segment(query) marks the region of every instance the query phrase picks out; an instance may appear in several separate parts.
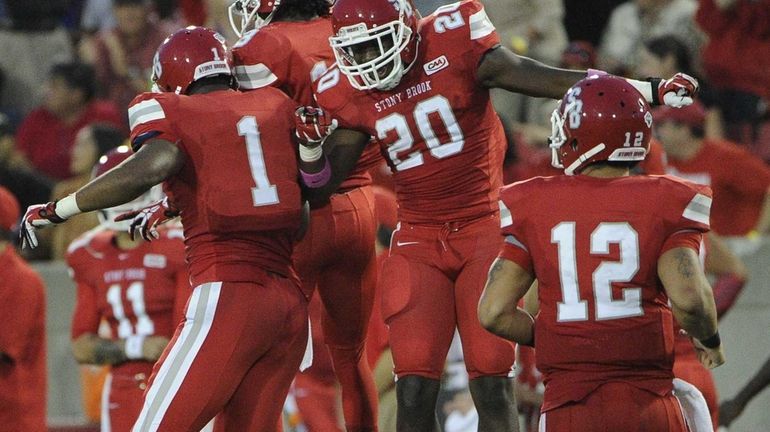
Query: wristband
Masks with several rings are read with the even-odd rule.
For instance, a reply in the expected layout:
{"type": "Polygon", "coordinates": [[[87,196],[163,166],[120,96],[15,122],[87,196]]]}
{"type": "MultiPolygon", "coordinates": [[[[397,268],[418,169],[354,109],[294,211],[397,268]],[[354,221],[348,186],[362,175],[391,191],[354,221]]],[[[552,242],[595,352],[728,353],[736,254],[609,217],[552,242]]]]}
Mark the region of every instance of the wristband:
{"type": "Polygon", "coordinates": [[[75,198],[75,194],[71,194],[67,196],[56,202],[55,209],[55,214],[61,218],[66,220],[73,216],[83,213],[78,206],[75,198]]]}
{"type": "Polygon", "coordinates": [[[605,71],[604,71],[596,69],[588,69],[586,72],[586,77],[601,76],[605,76],[610,75],[605,71]]]}
{"type": "Polygon", "coordinates": [[[324,167],[320,172],[311,174],[300,170],[300,173],[304,184],[311,188],[318,188],[323,186],[327,184],[331,177],[331,168],[328,159],[324,157],[324,167]]]}
{"type": "Polygon", "coordinates": [[[626,77],[626,81],[637,89],[643,96],[648,103],[654,106],[656,105],[660,105],[660,102],[658,98],[658,86],[661,80],[656,78],[650,78],[646,81],[642,81],[633,79],[627,79],[626,77]]]}
{"type": "Polygon", "coordinates": [[[305,162],[314,162],[319,160],[323,155],[323,149],[321,145],[313,147],[309,147],[304,145],[299,145],[299,155],[301,160],[305,162]]]}
{"type": "Polygon", "coordinates": [[[143,359],[143,345],[145,337],[143,336],[138,336],[129,336],[125,341],[125,353],[127,358],[132,360],[143,359]]]}
{"type": "Polygon", "coordinates": [[[721,345],[721,341],[720,336],[718,330],[715,334],[705,339],[698,340],[703,346],[707,348],[712,349],[719,347],[721,345]]]}

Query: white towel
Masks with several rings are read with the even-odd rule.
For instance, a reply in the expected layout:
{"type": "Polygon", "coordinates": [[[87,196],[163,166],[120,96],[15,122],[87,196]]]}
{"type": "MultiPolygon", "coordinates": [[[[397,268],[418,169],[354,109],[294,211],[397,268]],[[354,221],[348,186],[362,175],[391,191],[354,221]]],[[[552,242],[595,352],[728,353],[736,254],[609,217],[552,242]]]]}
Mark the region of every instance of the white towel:
{"type": "Polygon", "coordinates": [[[311,323],[308,317],[308,335],[306,349],[302,360],[299,369],[300,373],[312,366],[313,360],[312,328],[311,323]]]}
{"type": "Polygon", "coordinates": [[[700,391],[693,385],[676,377],[673,381],[674,391],[674,395],[678,400],[682,408],[683,414],[690,432],[712,432],[714,431],[709,410],[705,399],[700,391]]]}

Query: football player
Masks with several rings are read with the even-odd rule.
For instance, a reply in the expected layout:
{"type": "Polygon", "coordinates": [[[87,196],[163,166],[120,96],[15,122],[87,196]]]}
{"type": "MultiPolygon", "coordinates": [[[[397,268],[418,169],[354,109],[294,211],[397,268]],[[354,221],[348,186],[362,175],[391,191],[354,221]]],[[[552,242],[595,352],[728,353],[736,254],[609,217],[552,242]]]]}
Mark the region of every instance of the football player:
{"type": "Polygon", "coordinates": [[[630,171],[648,152],[652,121],[649,105],[635,88],[620,77],[590,76],[571,87],[552,117],[553,129],[551,140],[555,166],[561,167],[568,176],[538,177],[502,188],[500,202],[503,245],[490,271],[479,306],[479,319],[484,327],[503,338],[536,348],[536,366],[544,375],[545,389],[540,426],[544,431],[638,430],[640,423],[649,431],[688,431],[673,389],[673,318],[691,336],[701,362],[710,369],[725,362],[717,326],[715,302],[698,257],[702,235],[709,230],[710,188],[667,176],[630,176],[630,171]],[[537,276],[540,307],[536,319],[516,305],[528,290],[537,276]]]}
{"type": "MultiPolygon", "coordinates": [[[[192,289],[183,324],[177,328],[172,340],[153,369],[142,410],[132,431],[198,431],[219,412],[226,431],[273,431],[278,424],[284,399],[308,344],[307,303],[290,262],[294,239],[301,224],[301,194],[293,133],[294,102],[277,89],[262,89],[247,93],[236,92],[230,53],[222,36],[204,27],[189,27],[175,32],[157,49],[152,75],[157,92],[138,95],[129,107],[133,156],[64,199],[28,208],[21,230],[24,244],[36,246],[35,228],[61,222],[78,213],[112,207],[130,201],[162,181],[173,205],[180,210],[192,289]]],[[[323,184],[311,176],[312,184],[323,184]]]]}
{"type": "MultiPolygon", "coordinates": [[[[101,411],[101,430],[119,432],[129,432],[141,410],[144,391],[154,363],[160,356],[184,315],[184,307],[190,293],[189,279],[184,260],[184,246],[181,228],[172,228],[161,231],[158,241],[151,243],[131,239],[127,231],[127,222],[113,222],[114,217],[123,211],[141,208],[159,199],[162,186],[156,186],[127,205],[99,211],[98,215],[101,223],[98,227],[80,236],[69,246],[66,258],[77,286],[77,301],[72,323],[72,346],[75,359],[82,364],[112,365],[104,384],[101,411]],[[103,338],[98,335],[103,318],[110,326],[110,338],[103,338]]],[[[131,153],[128,147],[122,146],[101,157],[95,170],[95,176],[101,175],[129,157],[131,153]]]]}
{"type": "MultiPolygon", "coordinates": [[[[436,430],[434,410],[446,353],[456,326],[461,334],[471,391],[480,417],[480,430],[515,430],[516,416],[511,394],[511,368],[514,362],[514,345],[488,334],[479,324],[476,309],[485,275],[497,252],[498,199],[505,142],[502,126],[490,102],[489,89],[495,87],[534,96],[560,98],[569,87],[586,76],[586,72],[555,69],[516,55],[501,45],[496,31],[478,0],[467,0],[438,8],[432,15],[420,20],[411,0],[337,0],[332,11],[333,35],[330,39],[337,64],[314,83],[317,102],[326,114],[309,123],[299,115],[298,131],[311,146],[323,143],[329,158],[300,166],[312,173],[330,165],[333,179],[316,193],[329,194],[346,176],[373,135],[391,168],[399,203],[400,228],[395,231],[389,257],[382,268],[383,318],[388,322],[398,388],[398,430],[436,430]]],[[[631,81],[652,102],[664,100],[677,105],[689,103],[698,83],[680,74],[671,80],[631,81]]]]}
{"type": "MultiPolygon", "coordinates": [[[[310,224],[304,240],[298,244],[293,258],[305,292],[309,297],[317,289],[325,307],[310,310],[323,312],[321,319],[324,340],[329,349],[336,375],[340,384],[346,428],[348,432],[377,430],[377,394],[372,375],[364,354],[364,341],[374,299],[376,277],[374,201],[368,169],[381,160],[375,146],[371,146],[356,168],[342,183],[339,189],[327,200],[311,203],[310,224]]],[[[333,34],[330,16],[330,2],[326,0],[237,0],[229,8],[233,30],[242,37],[233,47],[235,73],[242,91],[269,86],[280,88],[300,105],[313,105],[312,82],[336,62],[327,39],[333,34]]],[[[311,367],[300,379],[304,382],[316,379],[319,386],[327,380],[318,368],[311,367]]],[[[310,405],[311,395],[299,404],[300,411],[310,405]]],[[[319,399],[317,406],[329,406],[319,399]]],[[[330,412],[333,421],[336,415],[330,412]]]]}

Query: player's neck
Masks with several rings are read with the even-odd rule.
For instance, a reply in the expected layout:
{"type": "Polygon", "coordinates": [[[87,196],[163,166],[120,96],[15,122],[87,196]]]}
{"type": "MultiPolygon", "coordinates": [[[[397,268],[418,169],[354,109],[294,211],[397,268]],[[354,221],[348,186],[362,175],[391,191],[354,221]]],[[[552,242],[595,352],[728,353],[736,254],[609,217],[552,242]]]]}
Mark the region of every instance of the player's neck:
{"type": "Polygon", "coordinates": [[[210,84],[201,84],[193,88],[195,89],[187,94],[192,95],[211,93],[217,91],[232,90],[232,88],[228,86],[218,83],[214,83],[210,84]]]}
{"type": "Polygon", "coordinates": [[[5,241],[0,241],[0,255],[2,255],[6,250],[9,244],[9,242],[5,241]]]}
{"type": "Polygon", "coordinates": [[[142,240],[138,239],[136,240],[132,240],[127,232],[121,232],[116,233],[114,240],[116,247],[121,250],[130,250],[136,248],[140,245],[142,240]]]}
{"type": "Polygon", "coordinates": [[[305,16],[298,14],[285,14],[279,17],[274,17],[271,22],[301,22],[310,21],[319,17],[317,15],[309,16],[305,16]]]}
{"type": "Polygon", "coordinates": [[[607,165],[597,165],[595,166],[589,166],[584,169],[580,174],[590,177],[599,178],[613,178],[629,176],[631,171],[625,167],[615,167],[607,165]]]}

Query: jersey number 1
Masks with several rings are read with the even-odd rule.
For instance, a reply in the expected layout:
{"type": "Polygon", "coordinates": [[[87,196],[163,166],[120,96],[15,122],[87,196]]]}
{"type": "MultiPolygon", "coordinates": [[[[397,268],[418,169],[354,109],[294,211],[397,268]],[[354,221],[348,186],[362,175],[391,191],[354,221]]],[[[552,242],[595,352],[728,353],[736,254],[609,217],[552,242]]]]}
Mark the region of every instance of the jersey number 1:
{"type": "MultiPolygon", "coordinates": [[[[618,244],[620,252],[620,260],[616,262],[604,261],[594,270],[592,279],[596,320],[609,320],[643,315],[641,300],[641,288],[624,288],[622,300],[614,300],[612,296],[612,283],[616,282],[623,283],[630,282],[639,270],[639,244],[637,232],[627,223],[610,223],[606,222],[598,225],[590,236],[590,254],[595,255],[605,255],[610,253],[610,243],[618,244]]],[[[581,299],[578,278],[576,242],[576,222],[562,222],[551,230],[551,242],[558,245],[559,272],[563,301],[557,304],[557,322],[588,321],[587,301],[581,299]]]]}
{"type": "Polygon", "coordinates": [[[248,160],[252,176],[255,183],[256,187],[251,188],[253,206],[256,207],[277,204],[279,200],[276,186],[271,184],[267,176],[267,173],[258,125],[254,116],[243,116],[237,124],[237,127],[239,135],[245,137],[248,160]]]}

